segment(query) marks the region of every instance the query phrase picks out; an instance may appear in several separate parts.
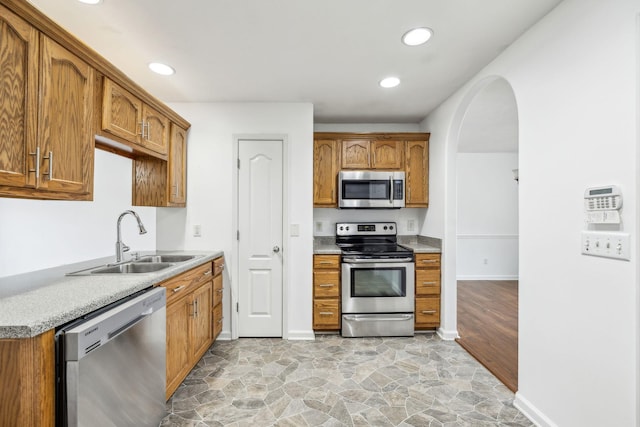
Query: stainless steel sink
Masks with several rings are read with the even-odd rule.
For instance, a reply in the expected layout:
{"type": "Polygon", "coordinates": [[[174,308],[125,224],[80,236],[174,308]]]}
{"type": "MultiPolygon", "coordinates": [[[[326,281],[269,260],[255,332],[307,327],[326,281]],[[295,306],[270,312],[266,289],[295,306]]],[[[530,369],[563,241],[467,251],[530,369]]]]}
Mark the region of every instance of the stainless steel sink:
{"type": "Polygon", "coordinates": [[[174,255],[169,254],[165,255],[157,255],[145,256],[135,261],[135,263],[176,263],[188,261],[198,257],[198,255],[174,255]]]}
{"type": "Polygon", "coordinates": [[[147,263],[142,263],[132,262],[95,269],[90,271],[90,274],[126,274],[147,273],[154,272],[165,269],[172,266],[173,264],[167,262],[147,263]]]}

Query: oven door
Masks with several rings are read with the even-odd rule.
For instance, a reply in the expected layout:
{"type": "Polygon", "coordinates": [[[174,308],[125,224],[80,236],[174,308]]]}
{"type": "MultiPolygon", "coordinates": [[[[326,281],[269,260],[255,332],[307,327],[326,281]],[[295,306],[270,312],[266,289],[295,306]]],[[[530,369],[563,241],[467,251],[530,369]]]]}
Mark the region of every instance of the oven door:
{"type": "Polygon", "coordinates": [[[413,313],[415,297],[414,263],[412,258],[376,260],[351,259],[344,257],[342,265],[342,313],[413,313]]]}

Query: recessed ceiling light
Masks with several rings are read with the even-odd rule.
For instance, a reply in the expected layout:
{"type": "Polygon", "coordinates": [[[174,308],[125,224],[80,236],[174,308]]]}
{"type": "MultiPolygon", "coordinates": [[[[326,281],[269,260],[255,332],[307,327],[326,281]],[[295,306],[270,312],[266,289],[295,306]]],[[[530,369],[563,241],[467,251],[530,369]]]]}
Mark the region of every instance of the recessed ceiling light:
{"type": "Polygon", "coordinates": [[[401,83],[400,82],[399,78],[395,77],[389,77],[382,79],[379,83],[380,86],[384,88],[392,88],[397,86],[401,83]]]}
{"type": "Polygon", "coordinates": [[[85,4],[94,5],[98,4],[102,2],[102,0],[77,0],[80,2],[85,4]]]}
{"type": "Polygon", "coordinates": [[[432,30],[423,26],[422,28],[417,28],[407,31],[402,37],[402,42],[409,46],[415,46],[420,45],[426,43],[430,39],[433,34],[432,30]]]}
{"type": "Polygon", "coordinates": [[[164,75],[166,76],[175,74],[175,70],[171,67],[165,64],[156,62],[152,62],[154,63],[149,63],[149,68],[154,72],[158,74],[164,75]]]}

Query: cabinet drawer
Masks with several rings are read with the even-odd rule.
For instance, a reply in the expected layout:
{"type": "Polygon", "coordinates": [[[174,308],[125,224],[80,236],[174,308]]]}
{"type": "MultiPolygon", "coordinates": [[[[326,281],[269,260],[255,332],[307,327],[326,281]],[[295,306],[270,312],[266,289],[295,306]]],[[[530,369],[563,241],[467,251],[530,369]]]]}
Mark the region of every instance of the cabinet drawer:
{"type": "Polygon", "coordinates": [[[314,299],[313,322],[313,328],[318,329],[325,330],[340,329],[340,303],[338,299],[314,299]]]}
{"type": "Polygon", "coordinates": [[[161,284],[161,286],[165,287],[167,291],[167,304],[174,300],[178,299],[194,286],[210,278],[212,274],[212,263],[207,263],[197,267],[196,267],[169,280],[161,284]]]}
{"type": "Polygon", "coordinates": [[[436,268],[440,269],[441,264],[440,260],[442,256],[439,254],[415,254],[415,264],[416,269],[429,268],[436,268]]]}
{"type": "Polygon", "coordinates": [[[213,322],[214,336],[214,340],[219,335],[222,329],[223,322],[222,309],[222,304],[219,304],[214,307],[213,312],[213,322]]]}
{"type": "Polygon", "coordinates": [[[214,270],[214,276],[216,276],[220,274],[224,269],[225,268],[224,257],[220,257],[213,260],[214,270]]]}
{"type": "Polygon", "coordinates": [[[213,306],[215,306],[221,303],[223,295],[223,279],[222,275],[219,275],[214,277],[213,282],[213,306]]]}
{"type": "Polygon", "coordinates": [[[416,271],[416,280],[415,287],[416,295],[439,295],[441,283],[440,278],[440,270],[420,269],[416,271]]]}
{"type": "Polygon", "coordinates": [[[340,261],[340,255],[314,255],[314,266],[313,264],[314,269],[339,269],[340,261]]]}
{"type": "Polygon", "coordinates": [[[340,294],[340,274],[336,271],[318,271],[313,273],[314,281],[314,298],[322,298],[329,297],[338,298],[340,294]]]}
{"type": "Polygon", "coordinates": [[[415,306],[416,304],[415,320],[416,326],[439,326],[440,322],[440,297],[428,297],[426,298],[416,298],[415,306]]]}

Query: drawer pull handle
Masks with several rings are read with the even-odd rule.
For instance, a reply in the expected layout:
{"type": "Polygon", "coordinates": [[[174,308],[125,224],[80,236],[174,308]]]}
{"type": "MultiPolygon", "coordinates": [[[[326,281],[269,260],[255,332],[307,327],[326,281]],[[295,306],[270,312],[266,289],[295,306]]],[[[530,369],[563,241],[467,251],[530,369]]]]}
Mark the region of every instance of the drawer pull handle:
{"type": "Polygon", "coordinates": [[[423,263],[435,263],[438,261],[436,260],[429,259],[425,260],[422,260],[423,263]]]}
{"type": "Polygon", "coordinates": [[[204,276],[208,276],[212,274],[212,270],[210,270],[206,271],[203,275],[204,276]]]}
{"type": "Polygon", "coordinates": [[[218,289],[220,290],[216,290],[218,291],[216,292],[220,294],[224,292],[223,291],[222,289],[218,289]]]}
{"type": "Polygon", "coordinates": [[[325,316],[332,315],[335,313],[331,312],[320,312],[319,314],[325,316]]]}
{"type": "Polygon", "coordinates": [[[434,281],[430,281],[428,282],[423,282],[423,285],[435,285],[438,283],[434,281]]]}
{"type": "Polygon", "coordinates": [[[333,284],[320,284],[319,287],[332,287],[335,285],[333,284]]]}
{"type": "Polygon", "coordinates": [[[178,287],[174,289],[173,288],[173,293],[176,293],[180,291],[186,287],[186,285],[182,285],[178,287]]]}
{"type": "Polygon", "coordinates": [[[438,311],[434,310],[424,310],[420,312],[423,314],[434,314],[438,311]]]}
{"type": "Polygon", "coordinates": [[[335,263],[331,261],[320,261],[319,264],[326,265],[332,265],[335,263]]]}
{"type": "Polygon", "coordinates": [[[225,266],[225,264],[221,264],[219,267],[221,271],[224,270],[225,266]]]}

